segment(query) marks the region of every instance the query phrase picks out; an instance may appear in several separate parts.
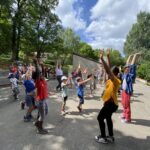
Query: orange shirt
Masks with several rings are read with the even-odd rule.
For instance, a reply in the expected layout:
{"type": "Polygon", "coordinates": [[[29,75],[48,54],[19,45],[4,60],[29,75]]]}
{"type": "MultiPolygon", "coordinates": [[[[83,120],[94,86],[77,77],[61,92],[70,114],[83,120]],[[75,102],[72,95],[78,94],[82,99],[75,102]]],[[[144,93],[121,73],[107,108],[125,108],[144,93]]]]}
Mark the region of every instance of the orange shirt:
{"type": "Polygon", "coordinates": [[[111,97],[112,98],[115,104],[118,105],[117,92],[118,92],[119,86],[121,83],[121,82],[118,78],[114,76],[114,78],[112,81],[111,79],[107,80],[106,85],[106,86],[103,97],[102,97],[104,102],[108,101],[111,97]]]}

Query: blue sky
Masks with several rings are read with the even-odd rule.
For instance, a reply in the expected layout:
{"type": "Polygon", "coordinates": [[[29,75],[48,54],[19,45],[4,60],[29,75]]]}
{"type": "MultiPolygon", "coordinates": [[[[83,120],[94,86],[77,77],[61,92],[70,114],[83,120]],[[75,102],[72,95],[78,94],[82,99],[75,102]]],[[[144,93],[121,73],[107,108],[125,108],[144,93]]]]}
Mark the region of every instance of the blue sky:
{"type": "Polygon", "coordinates": [[[65,28],[68,27],[72,28],[78,35],[80,35],[81,40],[86,42],[92,46],[94,48],[105,48],[103,49],[111,48],[119,50],[123,55],[123,46],[126,39],[126,37],[132,26],[136,21],[136,17],[139,12],[142,11],[150,12],[150,5],[148,5],[149,0],[59,0],[59,4],[56,8],[55,13],[58,15],[62,22],[62,24],[65,28]]]}

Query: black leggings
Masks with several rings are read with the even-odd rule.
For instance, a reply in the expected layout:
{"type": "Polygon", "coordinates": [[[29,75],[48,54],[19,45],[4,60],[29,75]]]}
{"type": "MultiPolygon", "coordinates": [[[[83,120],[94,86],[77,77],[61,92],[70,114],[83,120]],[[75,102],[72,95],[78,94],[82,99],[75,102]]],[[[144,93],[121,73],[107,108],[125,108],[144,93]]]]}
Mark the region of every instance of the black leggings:
{"type": "Polygon", "coordinates": [[[106,118],[107,123],[109,136],[113,136],[113,127],[112,118],[111,118],[113,113],[117,110],[118,107],[114,102],[108,101],[104,103],[104,105],[100,111],[98,116],[97,119],[98,120],[101,133],[101,135],[104,139],[106,137],[105,126],[104,118],[105,120],[106,118]]]}
{"type": "Polygon", "coordinates": [[[56,88],[58,91],[58,89],[61,90],[61,77],[63,76],[57,76],[58,84],[56,88]]]}

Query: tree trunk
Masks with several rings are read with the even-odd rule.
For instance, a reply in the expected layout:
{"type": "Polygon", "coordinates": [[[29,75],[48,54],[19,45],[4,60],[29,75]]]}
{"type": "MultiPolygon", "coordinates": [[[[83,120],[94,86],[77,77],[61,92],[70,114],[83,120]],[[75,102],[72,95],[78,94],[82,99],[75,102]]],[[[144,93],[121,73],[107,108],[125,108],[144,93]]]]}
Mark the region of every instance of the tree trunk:
{"type": "Polygon", "coordinates": [[[17,20],[13,19],[12,32],[12,58],[10,59],[15,60],[16,60],[16,47],[17,49],[16,44],[16,21],[17,20]]]}
{"type": "Polygon", "coordinates": [[[41,56],[41,51],[39,49],[37,52],[37,58],[40,58],[41,56]]]}
{"type": "Polygon", "coordinates": [[[19,24],[17,30],[18,30],[17,41],[16,54],[16,60],[19,60],[19,53],[20,47],[20,43],[21,29],[21,24],[19,24]]]}

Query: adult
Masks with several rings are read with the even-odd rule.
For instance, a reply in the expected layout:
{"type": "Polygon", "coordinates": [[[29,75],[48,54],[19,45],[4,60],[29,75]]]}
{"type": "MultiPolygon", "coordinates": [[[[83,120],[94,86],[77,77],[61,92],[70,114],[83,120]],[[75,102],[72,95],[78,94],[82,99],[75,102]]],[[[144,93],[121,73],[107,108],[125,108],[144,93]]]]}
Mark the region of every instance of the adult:
{"type": "Polygon", "coordinates": [[[132,86],[134,74],[131,74],[130,71],[130,65],[126,65],[124,68],[124,73],[122,77],[122,92],[121,96],[122,100],[123,112],[123,116],[120,118],[122,118],[121,122],[124,123],[132,122],[131,121],[131,114],[130,99],[133,92],[133,84],[132,86]]]}
{"type": "Polygon", "coordinates": [[[118,93],[119,86],[121,82],[117,77],[117,76],[119,72],[119,68],[114,66],[111,71],[109,66],[105,61],[103,58],[104,51],[101,51],[100,54],[100,59],[109,78],[108,79],[106,82],[106,87],[104,91],[104,93],[102,97],[104,104],[98,115],[97,119],[98,119],[100,131],[100,135],[96,136],[95,135],[95,140],[99,143],[103,143],[114,142],[113,126],[112,119],[112,114],[117,110],[118,106],[117,91],[118,93]],[[105,118],[107,123],[109,136],[106,136],[105,127],[105,121],[104,123],[105,118]]]}
{"type": "Polygon", "coordinates": [[[58,83],[57,87],[56,88],[57,92],[59,89],[61,92],[61,78],[63,75],[63,70],[61,68],[61,64],[59,64],[57,63],[55,71],[56,72],[56,76],[58,83]]]}

